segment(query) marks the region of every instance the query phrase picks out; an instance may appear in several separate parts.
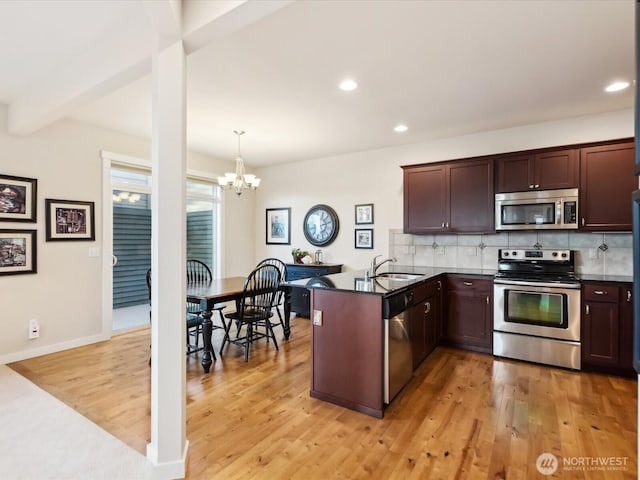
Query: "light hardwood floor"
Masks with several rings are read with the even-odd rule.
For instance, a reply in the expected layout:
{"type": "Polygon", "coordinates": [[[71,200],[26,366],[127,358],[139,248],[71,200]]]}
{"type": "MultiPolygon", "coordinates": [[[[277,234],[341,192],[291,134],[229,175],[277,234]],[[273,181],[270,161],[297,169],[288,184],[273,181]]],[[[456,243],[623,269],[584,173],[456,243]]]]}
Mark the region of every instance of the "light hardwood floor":
{"type": "MultiPolygon", "coordinates": [[[[414,379],[386,411],[382,421],[308,397],[310,372],[310,328],[308,319],[292,319],[292,338],[281,342],[280,352],[261,341],[245,365],[240,349],[232,345],[215,363],[210,374],[203,374],[198,356],[187,357],[187,430],[190,443],[188,479],[226,478],[291,479],[510,479],[559,478],[582,479],[636,479],[637,381],[528,364],[449,348],[438,348],[417,371],[414,379]],[[582,462],[604,457],[626,457],[625,470],[607,471],[588,469],[569,470],[562,461],[582,462]],[[553,476],[543,476],[536,470],[536,460],[544,451],[555,454],[561,465],[553,476]]],[[[111,341],[14,363],[9,366],[144,454],[150,430],[149,330],[145,328],[116,336],[111,341]]]]}

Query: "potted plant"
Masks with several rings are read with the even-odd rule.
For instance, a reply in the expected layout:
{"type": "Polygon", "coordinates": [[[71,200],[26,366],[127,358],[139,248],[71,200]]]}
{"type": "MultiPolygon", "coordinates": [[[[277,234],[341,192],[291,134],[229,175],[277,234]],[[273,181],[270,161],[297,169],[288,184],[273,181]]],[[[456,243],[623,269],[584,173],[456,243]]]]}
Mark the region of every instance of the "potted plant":
{"type": "Polygon", "coordinates": [[[309,252],[301,250],[302,249],[297,248],[293,248],[292,250],[293,262],[298,264],[302,264],[303,262],[303,258],[310,255],[309,252]]]}

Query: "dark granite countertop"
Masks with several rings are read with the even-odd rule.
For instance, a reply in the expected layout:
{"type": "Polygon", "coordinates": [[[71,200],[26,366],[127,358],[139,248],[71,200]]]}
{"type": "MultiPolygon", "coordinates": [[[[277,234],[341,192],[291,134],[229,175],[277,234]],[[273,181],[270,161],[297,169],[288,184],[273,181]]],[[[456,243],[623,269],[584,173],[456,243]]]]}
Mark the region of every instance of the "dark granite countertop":
{"type": "MultiPolygon", "coordinates": [[[[371,278],[365,278],[366,270],[351,271],[329,275],[286,282],[292,286],[310,288],[326,288],[338,290],[381,295],[385,296],[396,292],[417,283],[426,281],[443,274],[453,274],[476,275],[491,277],[495,276],[496,270],[492,269],[474,269],[450,267],[429,267],[407,266],[391,264],[380,269],[377,273],[393,272],[417,274],[421,277],[407,280],[391,280],[387,278],[378,276],[371,278]]],[[[633,276],[617,275],[584,274],[577,275],[582,281],[633,283],[633,276]]]]}
{"type": "Polygon", "coordinates": [[[610,282],[629,283],[633,283],[633,276],[617,275],[612,275],[590,274],[577,274],[581,281],[589,281],[610,282]]]}
{"type": "Polygon", "coordinates": [[[387,278],[378,276],[371,278],[365,278],[366,270],[358,270],[287,282],[291,286],[310,288],[326,288],[357,293],[364,293],[381,295],[385,296],[399,291],[417,283],[426,281],[443,274],[458,274],[487,276],[492,278],[497,271],[490,269],[470,269],[450,267],[423,267],[392,265],[387,268],[381,268],[376,274],[388,272],[407,273],[421,275],[416,278],[408,280],[391,280],[387,278]]]}

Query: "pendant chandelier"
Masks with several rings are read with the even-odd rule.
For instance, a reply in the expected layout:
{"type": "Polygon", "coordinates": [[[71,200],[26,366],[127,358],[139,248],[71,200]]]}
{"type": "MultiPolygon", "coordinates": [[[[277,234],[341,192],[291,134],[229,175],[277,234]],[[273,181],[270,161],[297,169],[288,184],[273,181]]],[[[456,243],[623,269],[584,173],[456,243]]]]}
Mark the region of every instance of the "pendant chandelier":
{"type": "Polygon", "coordinates": [[[260,183],[261,179],[252,174],[246,174],[244,164],[240,150],[240,138],[245,132],[241,130],[234,130],[234,132],[237,136],[238,140],[238,151],[236,159],[235,173],[225,173],[224,177],[218,177],[217,179],[218,183],[223,190],[233,189],[237,195],[241,195],[244,189],[256,190],[260,183]]]}

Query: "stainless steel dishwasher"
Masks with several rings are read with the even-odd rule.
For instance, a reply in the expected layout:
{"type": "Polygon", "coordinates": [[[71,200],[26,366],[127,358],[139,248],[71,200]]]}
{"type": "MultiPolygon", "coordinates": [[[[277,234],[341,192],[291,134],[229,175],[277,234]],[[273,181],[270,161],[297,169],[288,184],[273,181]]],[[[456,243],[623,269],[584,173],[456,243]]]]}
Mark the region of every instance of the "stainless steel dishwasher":
{"type": "Polygon", "coordinates": [[[388,405],[410,379],[413,374],[412,353],[409,335],[408,318],[408,309],[413,305],[413,291],[404,290],[387,298],[383,301],[384,324],[384,402],[388,405]]]}

